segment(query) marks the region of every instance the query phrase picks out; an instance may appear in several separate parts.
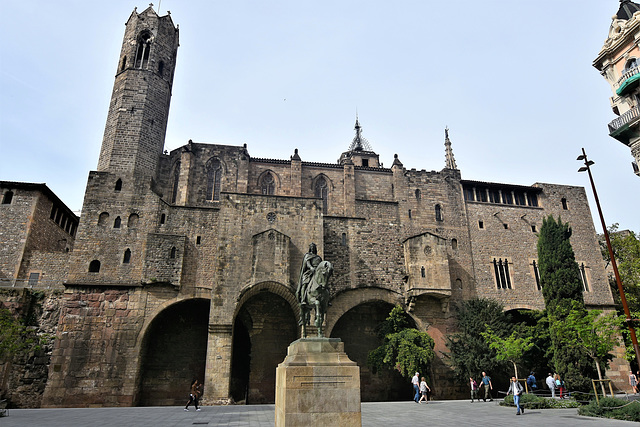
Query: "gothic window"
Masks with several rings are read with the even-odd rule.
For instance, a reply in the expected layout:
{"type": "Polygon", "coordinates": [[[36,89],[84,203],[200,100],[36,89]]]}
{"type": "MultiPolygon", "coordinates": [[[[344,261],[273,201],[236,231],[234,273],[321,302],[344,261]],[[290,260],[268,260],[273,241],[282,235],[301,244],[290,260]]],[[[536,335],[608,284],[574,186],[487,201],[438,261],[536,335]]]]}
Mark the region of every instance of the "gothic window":
{"type": "Polygon", "coordinates": [[[533,270],[536,283],[537,290],[539,291],[542,289],[541,286],[539,269],[538,265],[535,260],[532,263],[533,270]]]}
{"type": "Polygon", "coordinates": [[[436,221],[443,221],[443,218],[441,206],[438,203],[435,207],[435,217],[436,221]]]}
{"type": "Polygon", "coordinates": [[[127,225],[128,228],[133,228],[137,226],[139,218],[138,214],[134,213],[132,213],[129,217],[127,225]]]}
{"type": "Polygon", "coordinates": [[[114,223],[113,228],[120,228],[121,226],[121,219],[118,215],[115,220],[114,223]]]}
{"type": "Polygon", "coordinates": [[[122,181],[120,178],[116,181],[115,186],[115,191],[121,191],[122,187],[122,181]]]}
{"type": "Polygon", "coordinates": [[[88,271],[96,273],[100,271],[100,266],[101,268],[100,261],[98,260],[94,260],[90,262],[88,271]]]}
{"type": "Polygon", "coordinates": [[[583,286],[583,290],[587,292],[589,291],[589,288],[587,279],[586,268],[584,264],[585,263],[581,263],[579,267],[580,276],[581,282],[583,286]]]}
{"type": "Polygon", "coordinates": [[[148,64],[150,51],[151,35],[150,33],[145,31],[138,36],[138,42],[136,52],[135,62],[134,67],[140,69],[146,69],[148,64]]]}
{"type": "Polygon", "coordinates": [[[511,283],[509,271],[509,263],[507,259],[504,260],[500,259],[496,260],[494,257],[493,264],[496,283],[498,289],[511,289],[511,283]]]}
{"type": "Polygon", "coordinates": [[[327,214],[328,208],[328,185],[326,179],[323,177],[319,177],[316,182],[315,187],[315,197],[322,199],[322,208],[323,214],[327,214]]]}
{"type": "Polygon", "coordinates": [[[420,200],[421,198],[421,191],[420,189],[416,189],[415,192],[415,196],[417,200],[420,200]]]}
{"type": "Polygon", "coordinates": [[[8,191],[4,193],[2,200],[2,204],[11,204],[13,197],[13,193],[12,191],[8,191]]]}
{"type": "Polygon", "coordinates": [[[566,198],[562,198],[561,201],[563,211],[564,210],[568,210],[567,200],[566,198]]]}
{"type": "Polygon", "coordinates": [[[177,199],[179,183],[180,171],[180,162],[176,162],[174,169],[172,188],[171,197],[171,203],[174,204],[176,203],[177,199]]]}
{"type": "Polygon", "coordinates": [[[269,172],[268,172],[262,177],[260,185],[261,189],[261,193],[264,195],[273,195],[275,192],[275,181],[273,175],[269,172]]]}
{"type": "Polygon", "coordinates": [[[207,179],[206,200],[214,201],[218,201],[220,199],[220,195],[222,172],[222,163],[216,158],[212,158],[207,164],[207,179]]]}
{"type": "Polygon", "coordinates": [[[131,255],[131,250],[128,248],[127,248],[124,253],[123,260],[123,264],[127,264],[130,263],[131,255]]]}

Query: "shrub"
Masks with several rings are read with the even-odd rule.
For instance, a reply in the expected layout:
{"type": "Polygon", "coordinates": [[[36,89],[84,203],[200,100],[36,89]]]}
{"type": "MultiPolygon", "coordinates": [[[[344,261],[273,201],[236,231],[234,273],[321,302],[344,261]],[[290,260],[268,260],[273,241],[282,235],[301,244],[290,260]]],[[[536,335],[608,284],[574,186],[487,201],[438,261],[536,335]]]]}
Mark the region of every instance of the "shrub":
{"type": "MultiPolygon", "coordinates": [[[[552,409],[575,408],[579,407],[580,403],[574,400],[570,399],[557,400],[555,399],[546,398],[529,393],[525,393],[521,395],[520,401],[520,405],[527,409],[552,409]]],[[[500,404],[502,406],[514,406],[513,397],[512,395],[507,395],[500,404]]]]}
{"type": "Polygon", "coordinates": [[[578,414],[581,415],[595,417],[608,418],[639,422],[640,422],[640,401],[631,401],[631,402],[621,399],[607,397],[599,399],[599,405],[594,400],[588,404],[578,409],[578,414]]]}

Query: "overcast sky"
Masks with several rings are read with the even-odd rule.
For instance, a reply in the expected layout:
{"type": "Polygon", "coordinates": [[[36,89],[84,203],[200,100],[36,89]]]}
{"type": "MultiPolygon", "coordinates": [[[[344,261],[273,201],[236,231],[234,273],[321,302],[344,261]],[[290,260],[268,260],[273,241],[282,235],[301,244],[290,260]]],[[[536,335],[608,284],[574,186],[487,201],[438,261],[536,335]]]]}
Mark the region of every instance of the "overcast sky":
{"type": "MultiPolygon", "coordinates": [[[[610,87],[591,64],[603,46],[618,0],[580,0],[332,1],[245,1],[163,0],[153,8],[163,16],[169,9],[174,23],[180,25],[180,43],[165,149],[172,150],[189,141],[235,145],[247,144],[251,157],[288,159],[297,147],[303,161],[335,162],[352,141],[356,110],[365,136],[386,167],[390,167],[396,152],[406,168],[441,170],[444,166],[444,128],[448,125],[456,162],[464,179],[525,185],[542,182],[586,187],[597,230],[601,229],[587,175],[577,172],[582,146],[596,163],[592,169],[607,223],[640,232],[640,178],[632,174],[630,149],[608,136],[607,124],[615,117],[609,106],[610,87]]],[[[44,182],[73,210],[80,211],[88,173],[96,167],[126,20],[136,6],[141,13],[149,3],[119,0],[101,2],[0,0],[4,17],[0,32],[0,180],[44,182]]]]}

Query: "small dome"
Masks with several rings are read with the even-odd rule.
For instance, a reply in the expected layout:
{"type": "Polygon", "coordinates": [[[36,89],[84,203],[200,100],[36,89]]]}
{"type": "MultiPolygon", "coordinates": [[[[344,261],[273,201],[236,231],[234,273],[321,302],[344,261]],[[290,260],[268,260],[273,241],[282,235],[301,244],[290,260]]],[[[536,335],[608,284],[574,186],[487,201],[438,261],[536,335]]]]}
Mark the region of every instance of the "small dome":
{"type": "Polygon", "coordinates": [[[640,11],[640,5],[629,0],[621,0],[620,8],[616,14],[618,19],[628,20],[632,17],[634,13],[640,11]]]}

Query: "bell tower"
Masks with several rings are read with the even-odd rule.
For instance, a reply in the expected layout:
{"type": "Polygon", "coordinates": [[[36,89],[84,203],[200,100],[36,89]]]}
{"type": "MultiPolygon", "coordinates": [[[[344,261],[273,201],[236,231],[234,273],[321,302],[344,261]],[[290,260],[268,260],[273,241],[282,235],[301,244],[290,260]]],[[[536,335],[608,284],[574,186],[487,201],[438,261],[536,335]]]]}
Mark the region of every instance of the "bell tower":
{"type": "Polygon", "coordinates": [[[174,25],[169,13],[161,17],[150,6],[140,14],[135,8],[125,25],[125,31],[101,148],[97,170],[101,172],[110,172],[120,176],[155,177],[160,156],[163,150],[179,39],[179,29],[174,25]]]}

